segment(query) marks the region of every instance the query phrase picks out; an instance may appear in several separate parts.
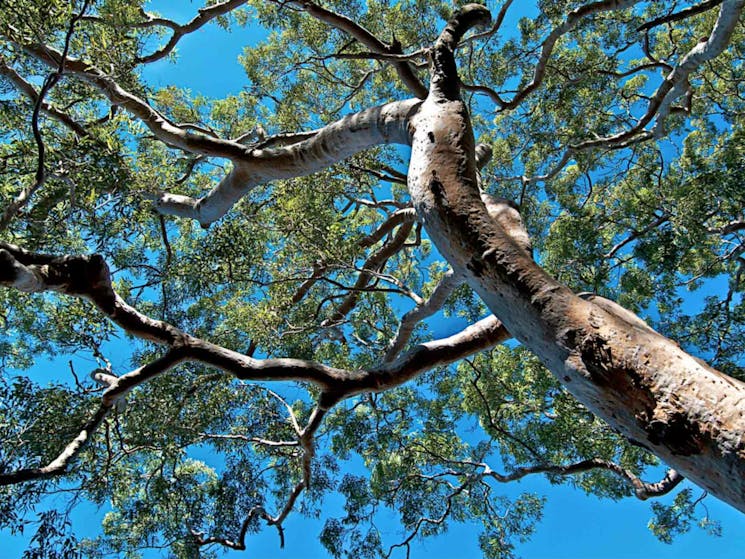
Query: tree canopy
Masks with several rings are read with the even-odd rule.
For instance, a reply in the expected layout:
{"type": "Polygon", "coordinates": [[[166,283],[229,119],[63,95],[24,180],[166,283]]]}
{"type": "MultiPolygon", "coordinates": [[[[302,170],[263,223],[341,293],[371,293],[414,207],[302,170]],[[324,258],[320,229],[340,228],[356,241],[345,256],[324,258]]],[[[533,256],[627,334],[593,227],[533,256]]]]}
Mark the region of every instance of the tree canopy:
{"type": "Polygon", "coordinates": [[[253,533],[272,529],[282,543],[290,514],[324,519],[320,541],[334,557],[404,557],[413,541],[442,533],[457,521],[473,525],[485,557],[509,557],[539,522],[545,497],[528,492],[507,498],[501,484],[539,475],[610,500],[677,494],[669,506],[653,501],[650,529],[664,542],[696,523],[716,533],[692,482],[745,512],[744,395],[745,153],[742,0],[487,2],[482,6],[418,1],[222,0],[195,7],[191,21],[167,20],[145,1],[114,0],[1,0],[0,7],[0,358],[0,529],[31,532],[28,557],[134,557],[149,547],[175,558],[205,558],[250,548],[253,533]],[[218,100],[194,89],[153,84],[147,68],[171,57],[204,26],[223,26],[242,45],[246,84],[239,93],[218,100]],[[82,501],[107,509],[98,538],[77,538],[69,526],[69,514],[82,501]],[[47,357],[68,365],[43,381],[28,372],[47,357]],[[384,534],[377,523],[380,516],[396,517],[400,534],[384,534]],[[127,351],[128,370],[111,356],[127,351]]]}

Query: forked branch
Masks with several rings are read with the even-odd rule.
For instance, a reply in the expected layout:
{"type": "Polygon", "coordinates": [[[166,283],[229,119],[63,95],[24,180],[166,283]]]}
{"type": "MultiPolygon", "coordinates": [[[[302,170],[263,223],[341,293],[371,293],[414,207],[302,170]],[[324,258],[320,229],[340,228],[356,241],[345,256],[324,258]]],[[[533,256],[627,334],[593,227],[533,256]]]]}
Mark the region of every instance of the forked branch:
{"type": "Polygon", "coordinates": [[[13,471],[0,473],[0,486],[10,485],[40,479],[46,479],[59,476],[68,473],[70,466],[74,460],[91,440],[94,434],[111,410],[117,400],[125,395],[129,390],[151,378],[170,369],[183,360],[182,352],[176,351],[169,351],[162,357],[119,378],[119,382],[112,385],[104,392],[101,403],[92,416],[72,441],[66,445],[57,457],[44,466],[32,468],[25,468],[13,471]]]}
{"type": "MultiPolygon", "coordinates": [[[[290,2],[316,19],[332,26],[346,33],[375,54],[382,55],[402,55],[401,46],[395,43],[390,45],[383,42],[361,25],[347,17],[322,7],[314,2],[306,0],[299,0],[290,2]]],[[[408,61],[404,60],[393,60],[392,63],[402,81],[417,98],[424,99],[427,94],[427,89],[417,77],[408,61]]]]}
{"type": "Polygon", "coordinates": [[[159,25],[168,27],[172,30],[172,34],[167,43],[162,47],[150,54],[136,58],[136,62],[142,64],[150,63],[161,59],[169,55],[184,36],[198,30],[214,18],[225,15],[247,2],[247,0],[228,0],[198,9],[198,15],[186,24],[182,25],[146,14],[148,18],[145,23],[148,26],[159,25]]]}

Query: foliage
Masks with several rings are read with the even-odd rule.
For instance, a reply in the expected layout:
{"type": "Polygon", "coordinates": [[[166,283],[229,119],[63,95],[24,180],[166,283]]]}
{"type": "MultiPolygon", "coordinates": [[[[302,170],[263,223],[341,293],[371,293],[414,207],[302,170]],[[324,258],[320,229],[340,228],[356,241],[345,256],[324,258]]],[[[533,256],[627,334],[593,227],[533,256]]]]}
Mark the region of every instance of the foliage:
{"type": "MultiPolygon", "coordinates": [[[[102,254],[111,268],[117,292],[138,310],[226,348],[257,357],[294,357],[356,371],[379,364],[405,312],[431,294],[447,267],[416,224],[396,252],[379,265],[361,289],[354,288],[370,256],[396,233],[370,246],[363,241],[409,200],[398,180],[408,154],[386,147],[366,151],[315,174],[258,186],[208,230],[193,221],[157,215],[151,200],[161,190],[198,197],[213,187],[231,166],[223,160],[187,153],[154,138],[142,122],[111,102],[89,81],[67,76],[45,98],[87,130],[82,136],[48,113],[41,115],[47,180],[0,235],[0,240],[52,254],[102,254]],[[300,299],[294,296],[320,269],[321,276],[300,299]],[[352,310],[340,318],[337,308],[353,294],[352,310]]],[[[493,159],[481,173],[486,191],[518,201],[540,264],[573,289],[603,295],[644,316],[654,327],[729,374],[744,379],[745,309],[743,285],[743,224],[743,57],[745,38],[741,24],[724,53],[695,73],[691,106],[668,117],[666,136],[632,144],[579,150],[563,162],[566,147],[614,133],[639,118],[667,65],[675,64],[713,25],[716,9],[639,32],[639,26],[692,3],[641,2],[634,8],[591,16],[557,42],[541,85],[512,110],[502,110],[490,97],[466,90],[478,141],[492,145],[493,159]],[[664,62],[637,69],[655,56],[664,62]]],[[[460,522],[481,526],[479,543],[486,557],[511,557],[541,519],[543,495],[506,496],[493,472],[601,460],[616,463],[634,476],[656,475],[657,458],[618,435],[572,398],[533,356],[509,344],[427,372],[408,384],[379,394],[356,395],[331,409],[316,436],[310,483],[294,503],[294,513],[325,519],[320,541],[334,557],[384,557],[460,522]],[[402,529],[396,538],[377,529],[378,516],[394,516],[402,529]],[[331,498],[343,503],[334,515],[325,512],[331,498]]],[[[0,493],[0,527],[15,533],[34,525],[26,557],[139,556],[141,549],[164,546],[172,558],[212,557],[221,542],[200,546],[201,536],[237,541],[241,531],[282,528],[275,520],[307,473],[294,421],[305,426],[315,410],[317,390],[306,383],[248,383],[191,362],[150,380],[128,393],[126,410],[110,414],[63,478],[4,487],[0,493]],[[69,529],[70,509],[50,496],[62,490],[107,509],[99,537],[78,541],[69,529]]],[[[168,42],[168,26],[139,24],[154,7],[139,1],[95,0],[70,35],[70,57],[94,63],[126,90],[145,99],[173,123],[190,123],[219,137],[259,143],[257,125],[270,135],[312,130],[357,110],[411,96],[390,62],[365,56],[370,49],[297,7],[303,2],[251,1],[214,21],[241,39],[248,32],[263,36],[240,57],[247,79],[242,91],[218,100],[178,86],[159,87],[140,59],[168,42]]],[[[0,402],[0,473],[49,462],[75,436],[100,401],[101,388],[88,377],[89,370],[113,364],[119,376],[158,357],[156,345],[135,339],[111,324],[88,302],[53,294],[24,295],[3,288],[0,292],[2,395],[0,402]],[[53,382],[34,380],[28,371],[56,356],[53,382]],[[127,365],[111,356],[127,350],[127,365]]],[[[463,44],[457,55],[464,83],[517,92],[532,82],[541,42],[581,1],[543,2],[509,10],[513,27],[463,44]]],[[[5,0],[0,19],[0,61],[37,89],[51,70],[18,45],[40,41],[61,50],[70,21],[83,2],[5,0]]],[[[321,5],[361,24],[373,35],[411,54],[431,46],[453,6],[443,2],[329,1],[321,5]]],[[[6,73],[0,72],[0,209],[35,182],[39,150],[29,124],[35,106],[6,73]]],[[[419,324],[407,347],[451,333],[483,316],[486,309],[467,286],[461,286],[446,300],[445,317],[419,324]]],[[[570,483],[593,495],[619,500],[635,493],[624,477],[603,467],[569,475],[546,469],[550,483],[570,483]]],[[[650,528],[664,543],[688,529],[698,503],[685,488],[668,507],[655,502],[650,528]]],[[[700,526],[717,533],[707,517],[700,526]]],[[[495,15],[502,5],[489,1],[495,15]]]]}

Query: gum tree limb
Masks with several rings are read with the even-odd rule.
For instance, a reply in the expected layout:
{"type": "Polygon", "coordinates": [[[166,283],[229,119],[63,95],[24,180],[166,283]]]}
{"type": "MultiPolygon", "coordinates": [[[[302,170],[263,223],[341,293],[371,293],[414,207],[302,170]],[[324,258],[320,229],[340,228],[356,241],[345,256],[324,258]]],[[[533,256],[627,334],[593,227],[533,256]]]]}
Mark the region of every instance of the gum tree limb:
{"type": "MultiPolygon", "coordinates": [[[[176,351],[182,361],[194,361],[215,367],[240,379],[258,381],[298,380],[313,383],[328,395],[322,400],[332,405],[342,399],[362,392],[386,390],[404,383],[432,367],[450,363],[505,341],[510,336],[493,316],[481,320],[454,335],[415,346],[392,362],[385,362],[366,370],[345,370],[306,360],[285,358],[269,359],[257,359],[192,336],[168,323],[148,317],[126,303],[113,289],[108,268],[101,256],[57,256],[29,252],[8,243],[0,242],[0,285],[29,293],[51,291],[89,300],[114,323],[134,336],[166,346],[176,351]]],[[[127,390],[140,383],[147,373],[127,374],[117,378],[116,390],[127,390]]]]}
{"type": "Polygon", "coordinates": [[[641,500],[645,500],[666,494],[676,487],[684,478],[675,469],[668,469],[663,479],[657,482],[645,482],[632,472],[616,463],[601,459],[594,458],[567,465],[540,465],[518,468],[510,473],[502,474],[494,471],[486,464],[479,464],[483,469],[483,475],[491,478],[501,483],[506,483],[518,480],[529,475],[538,473],[563,476],[576,474],[599,469],[607,470],[622,478],[633,490],[636,497],[641,500]]]}
{"type": "MultiPolygon", "coordinates": [[[[497,222],[491,219],[479,194],[472,131],[468,113],[459,95],[458,80],[453,53],[454,45],[470,26],[486,19],[487,11],[480,5],[467,5],[455,16],[434,46],[430,94],[415,117],[409,186],[415,209],[436,247],[457,273],[463,273],[467,281],[509,332],[537,357],[578,400],[623,435],[642,444],[685,477],[743,512],[745,507],[745,384],[712,368],[684,352],[677,344],[649,329],[641,328],[607,306],[583,300],[540,268],[497,222]]],[[[724,3],[722,9],[731,15],[737,1],[724,3]]]]}
{"type": "Polygon", "coordinates": [[[397,331],[394,337],[390,342],[384,357],[385,363],[394,360],[409,340],[417,324],[441,310],[449,295],[463,282],[463,278],[456,274],[450,269],[442,277],[428,298],[403,315],[397,331]]]}
{"type": "Polygon", "coordinates": [[[687,91],[689,77],[697,68],[721,54],[729,42],[745,5],[745,0],[723,0],[717,20],[709,36],[694,46],[680,61],[665,78],[650,99],[645,112],[630,129],[611,136],[585,141],[570,147],[577,150],[600,146],[619,147],[633,141],[635,136],[642,133],[642,137],[661,137],[664,133],[664,121],[670,113],[673,102],[687,91]],[[654,120],[652,131],[645,131],[645,127],[654,120]]]}

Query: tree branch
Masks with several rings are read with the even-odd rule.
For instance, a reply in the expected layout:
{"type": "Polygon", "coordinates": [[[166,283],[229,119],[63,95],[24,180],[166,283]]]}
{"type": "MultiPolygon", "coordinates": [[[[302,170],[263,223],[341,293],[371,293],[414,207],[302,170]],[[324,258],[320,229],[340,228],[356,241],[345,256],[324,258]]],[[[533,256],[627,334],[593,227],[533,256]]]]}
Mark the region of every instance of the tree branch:
{"type": "Polygon", "coordinates": [[[307,278],[298,288],[291,298],[291,304],[296,304],[302,300],[316,283],[323,278],[323,274],[327,268],[321,263],[314,263],[311,277],[307,278]]]}
{"type": "MultiPolygon", "coordinates": [[[[313,2],[305,0],[290,2],[316,19],[324,22],[348,34],[376,55],[402,55],[400,45],[387,45],[362,26],[347,17],[324,8],[313,2]]],[[[410,64],[406,61],[394,60],[392,63],[402,81],[417,98],[424,99],[427,95],[427,89],[415,74],[410,64]]]]}
{"type": "Polygon", "coordinates": [[[416,220],[416,211],[412,208],[404,208],[396,211],[374,231],[359,241],[359,246],[365,248],[373,245],[380,241],[396,227],[404,223],[412,222],[416,220]]]}
{"type": "Polygon", "coordinates": [[[394,337],[390,342],[387,350],[383,358],[384,362],[390,362],[399,354],[410,338],[416,325],[423,320],[433,315],[440,310],[453,290],[463,282],[463,278],[456,274],[450,269],[442,277],[432,292],[429,298],[406,313],[402,318],[398,329],[394,337]]]}
{"type": "Polygon", "coordinates": [[[80,13],[73,16],[70,20],[65,36],[63,50],[52,73],[46,76],[38,93],[8,66],[4,73],[17,87],[21,87],[26,93],[36,97],[31,122],[32,133],[37,146],[37,169],[35,174],[34,183],[23,189],[7,207],[0,218],[0,231],[4,230],[17,213],[30,199],[33,194],[45,184],[47,177],[45,166],[45,153],[46,149],[39,125],[39,117],[42,110],[46,106],[44,99],[61,78],[64,72],[71,40],[75,26],[87,9],[89,4],[89,0],[84,0],[80,13]]]}
{"type": "Polygon", "coordinates": [[[183,352],[176,350],[167,353],[158,359],[121,377],[107,388],[103,395],[101,404],[90,419],[83,427],[79,433],[63,450],[56,458],[44,466],[0,473],[0,486],[10,485],[38,479],[45,479],[65,474],[73,461],[90,441],[93,435],[110,411],[116,402],[135,386],[147,380],[172,368],[183,360],[183,352]]]}
{"type": "Polygon", "coordinates": [[[430,96],[448,100],[459,100],[459,86],[460,82],[455,64],[454,53],[459,42],[465,33],[473,27],[490,23],[491,15],[487,8],[478,4],[467,4],[452,16],[438,38],[431,53],[430,84],[430,96]]]}
{"type": "MultiPolygon", "coordinates": [[[[116,81],[94,65],[82,60],[68,57],[65,61],[67,73],[90,83],[101,91],[113,105],[120,106],[140,121],[160,140],[169,145],[192,153],[232,159],[245,157],[247,152],[246,147],[237,142],[216,138],[203,133],[190,131],[187,127],[182,127],[173,123],[166,117],[150,106],[147,102],[122,88],[116,81]]],[[[21,45],[25,52],[49,66],[56,66],[61,59],[61,54],[50,46],[38,44],[21,45]]]]}
{"type": "Polygon", "coordinates": [[[662,83],[651,97],[644,115],[637,120],[636,124],[629,129],[611,136],[584,141],[571,147],[575,149],[585,149],[597,146],[622,146],[629,142],[651,122],[655,120],[652,130],[645,133],[645,137],[661,137],[664,133],[664,121],[670,113],[673,102],[683,95],[688,87],[688,77],[701,65],[719,55],[727,46],[739,19],[745,0],[724,0],[721,6],[718,18],[709,37],[692,48],[664,79],[662,83]]]}
{"type": "MultiPolygon", "coordinates": [[[[31,100],[34,105],[38,102],[39,94],[31,83],[28,82],[0,57],[0,74],[6,77],[14,86],[19,91],[31,100]]],[[[79,137],[86,137],[90,134],[83,126],[78,123],[68,115],[46,102],[41,102],[41,111],[58,121],[64,125],[79,137]]]]}
{"type": "Polygon", "coordinates": [[[719,227],[711,227],[707,228],[707,232],[714,233],[722,235],[726,235],[740,231],[745,230],[745,220],[736,220],[729,223],[719,227]]]}
{"type": "MultiPolygon", "coordinates": [[[[174,124],[144,101],[125,90],[95,66],[76,59],[67,59],[68,72],[95,85],[114,104],[122,107],[145,124],[156,137],[167,144],[192,153],[230,159],[234,164],[233,170],[209,193],[200,199],[174,194],[162,193],[154,196],[156,209],[161,213],[196,219],[205,227],[221,217],[239,200],[257,185],[273,180],[307,175],[332,165],[359,151],[375,145],[393,143],[410,144],[408,121],[419,105],[417,99],[391,103],[352,114],[315,132],[307,139],[287,146],[274,148],[255,148],[232,141],[192,132],[174,124]]],[[[59,58],[59,53],[44,45],[27,45],[24,50],[45,64],[54,64],[59,58]]]]}
{"type": "MultiPolygon", "coordinates": [[[[325,397],[322,393],[318,404],[314,409],[305,427],[301,430],[293,420],[299,439],[293,446],[300,445],[303,451],[302,456],[302,463],[303,479],[294,486],[287,500],[279,513],[273,517],[261,506],[254,507],[250,510],[243,523],[237,539],[233,540],[220,537],[203,538],[203,533],[192,530],[192,534],[196,539],[199,546],[216,543],[228,548],[238,550],[245,550],[245,536],[252,517],[259,516],[265,520],[267,525],[276,527],[280,537],[280,548],[284,548],[284,532],[282,524],[293,509],[297,500],[303,491],[309,489],[311,484],[311,464],[314,453],[314,436],[328,410],[324,403],[325,397]]],[[[275,443],[262,441],[262,444],[269,444],[273,446],[288,446],[292,443],[275,443]]],[[[292,409],[288,406],[292,418],[295,418],[292,409]]]]}
{"type": "MultiPolygon", "coordinates": [[[[385,362],[369,369],[352,371],[330,367],[320,363],[298,359],[256,359],[190,335],[170,324],[147,317],[123,301],[113,289],[108,268],[101,256],[57,256],[32,253],[0,241],[0,284],[30,293],[49,290],[89,300],[116,324],[132,335],[171,347],[178,353],[180,361],[197,361],[217,368],[244,380],[299,380],[313,383],[329,395],[325,400],[329,406],[342,399],[361,392],[385,390],[402,384],[435,366],[448,364],[509,339],[510,335],[495,317],[488,317],[449,337],[416,346],[392,362],[385,362]]],[[[119,377],[116,384],[117,389],[124,390],[141,383],[146,371],[131,373],[119,377]]]]}
{"type": "Polygon", "coordinates": [[[605,460],[594,458],[567,465],[538,465],[519,468],[508,474],[500,474],[491,469],[488,465],[483,463],[478,465],[483,468],[483,474],[501,483],[508,483],[536,473],[542,473],[552,475],[570,475],[585,472],[596,469],[604,469],[612,472],[622,478],[632,487],[637,498],[641,500],[663,495],[669,492],[684,479],[676,470],[669,469],[661,481],[654,483],[648,483],[643,481],[631,471],[613,462],[605,460]]]}
{"type": "Polygon", "coordinates": [[[331,317],[323,322],[321,326],[329,326],[344,319],[355,306],[359,298],[360,292],[366,288],[374,275],[384,267],[387,260],[402,249],[413,227],[415,213],[413,209],[409,214],[402,214],[408,219],[401,219],[402,223],[394,236],[377,251],[370,255],[363,265],[362,270],[350,292],[334,311],[331,317]]]}
{"type": "Polygon", "coordinates": [[[700,4],[688,7],[680,11],[656,18],[638,27],[636,31],[647,31],[657,26],[685,19],[712,9],[721,4],[723,0],[708,0],[700,4]]]}
{"type": "Polygon", "coordinates": [[[664,213],[660,216],[659,216],[640,230],[634,230],[625,238],[612,247],[603,257],[607,259],[614,257],[623,247],[656,228],[670,220],[671,215],[664,213]]]}
{"type": "Polygon", "coordinates": [[[166,45],[148,55],[137,57],[134,61],[139,64],[147,64],[162,59],[172,52],[178,43],[184,36],[193,32],[199,29],[213,19],[226,14],[247,2],[247,0],[227,0],[198,10],[198,15],[194,17],[191,21],[183,25],[179,25],[171,21],[153,17],[148,14],[149,20],[147,26],[156,25],[161,25],[169,27],[173,32],[166,45]]]}
{"type": "MultiPolygon", "coordinates": [[[[676,343],[648,329],[630,328],[628,322],[579,297],[536,264],[488,214],[479,193],[475,167],[472,129],[461,100],[430,96],[415,119],[409,185],[413,201],[434,245],[455,270],[461,273],[494,314],[502,319],[510,333],[530,350],[580,402],[627,437],[641,442],[674,468],[740,510],[744,510],[743,493],[745,443],[742,439],[745,384],[712,368],[683,351],[676,343]]],[[[724,1],[720,21],[735,27],[731,18],[745,0],[724,1]]],[[[715,32],[707,43],[718,45],[724,34],[715,32]]]]}
{"type": "Polygon", "coordinates": [[[179,345],[185,338],[185,334],[169,324],[149,318],[127,304],[113,289],[108,267],[100,255],[82,256],[56,256],[29,252],[8,243],[0,242],[0,284],[29,293],[52,291],[89,300],[116,324],[128,332],[141,338],[171,346],[179,345]]]}
{"type": "Polygon", "coordinates": [[[499,102],[502,110],[514,109],[531,93],[540,86],[545,76],[548,61],[559,38],[574,29],[582,19],[597,13],[619,10],[630,7],[639,2],[639,0],[601,0],[581,6],[570,12],[563,23],[554,29],[543,41],[541,52],[530,83],[517,93],[511,100],[499,102]]]}
{"type": "Polygon", "coordinates": [[[349,115],[314,132],[307,139],[284,146],[269,148],[256,147],[247,149],[246,153],[234,159],[234,169],[213,190],[200,199],[180,195],[163,193],[156,196],[155,207],[161,213],[195,219],[205,226],[219,219],[236,203],[256,186],[274,180],[305,176],[330,166],[362,150],[375,145],[397,143],[406,145],[410,143],[408,121],[418,109],[420,102],[412,99],[376,107],[349,115]]]}

